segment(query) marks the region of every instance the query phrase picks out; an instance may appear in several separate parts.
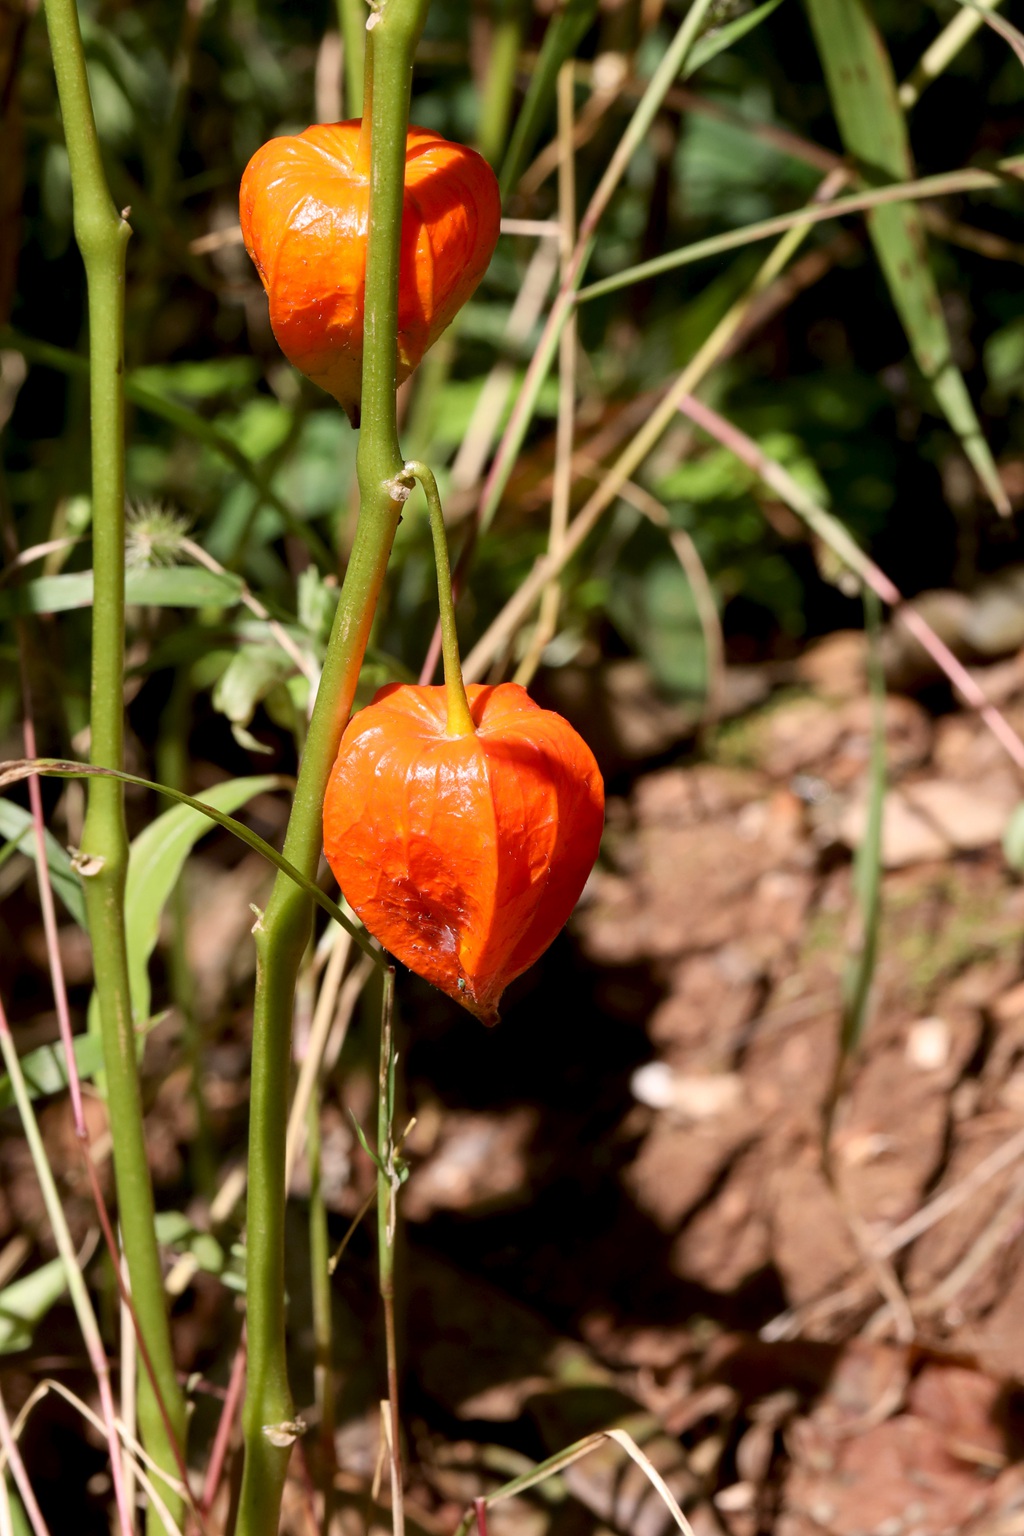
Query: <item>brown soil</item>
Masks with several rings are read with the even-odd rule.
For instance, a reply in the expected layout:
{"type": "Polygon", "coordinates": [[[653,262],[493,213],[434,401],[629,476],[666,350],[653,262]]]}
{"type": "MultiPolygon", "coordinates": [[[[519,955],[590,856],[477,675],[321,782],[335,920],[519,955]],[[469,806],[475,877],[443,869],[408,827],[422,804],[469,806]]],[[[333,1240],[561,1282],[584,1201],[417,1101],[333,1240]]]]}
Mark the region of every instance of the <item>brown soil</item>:
{"type": "MultiPolygon", "coordinates": [[[[862,940],[850,858],[864,827],[871,721],[858,642],[840,636],[808,657],[800,684],[722,730],[705,758],[641,773],[610,803],[605,851],[571,927],[533,974],[515,985],[500,1029],[488,1033],[409,977],[400,982],[403,1120],[418,1117],[407,1144],[401,1295],[411,1519],[420,1530],[450,1536],[471,1499],[599,1427],[625,1427],[666,1478],[697,1532],[914,1536],[1024,1532],[1024,949],[1024,892],[999,843],[1020,788],[1015,774],[983,727],[964,713],[933,717],[910,698],[890,696],[885,713],[889,778],[881,940],[867,1031],[843,1079],[825,1159],[822,1131],[836,1070],[844,978],[862,940]]],[[[248,902],[259,899],[265,875],[250,859],[226,868],[215,851],[195,861],[192,945],[199,1011],[210,1039],[205,1087],[219,1156],[236,1158],[244,1139],[248,902]]],[[[335,1277],[339,1485],[346,1536],[372,1523],[381,1375],[370,1222],[363,1223],[335,1277]]],[[[489,1536],[602,1531],[664,1536],[671,1516],[620,1445],[608,1442],[544,1487],[493,1506],[489,1536]]],[[[375,1040],[369,1005],[324,1106],[324,1178],[337,1239],[372,1184],[373,1169],[351,1133],[347,1110],[370,1124],[375,1040]]],[[[153,1152],[162,1205],[183,1202],[194,1125],[183,1088],[178,1027],[172,1016],[147,1049],[153,1152]]],[[[177,1308],[181,1365],[222,1387],[239,1335],[236,1302],[212,1276],[199,1276],[177,1308]]],[[[304,1166],[297,1170],[289,1283],[297,1400],[314,1421],[304,1166]]],[[[50,1244],[28,1160],[12,1119],[0,1141],[2,1238],[27,1231],[44,1257],[50,1244]]],[[[56,1352],[80,1373],[81,1352],[61,1308],[4,1378],[15,1409],[56,1352]]],[[[79,1237],[91,1226],[62,1100],[50,1101],[43,1122],[79,1237]]],[[[1024,682],[1004,667],[989,677],[1011,719],[1024,721],[1024,682]]],[[[301,1459],[289,1495],[289,1529],[308,1531],[301,1459]]],[[[218,1400],[200,1392],[195,1435],[199,1458],[218,1400]]],[[[25,964],[43,966],[38,934],[26,920],[25,964]]],[[[314,1423],[302,1454],[313,1471],[323,1450],[314,1423]]]]}

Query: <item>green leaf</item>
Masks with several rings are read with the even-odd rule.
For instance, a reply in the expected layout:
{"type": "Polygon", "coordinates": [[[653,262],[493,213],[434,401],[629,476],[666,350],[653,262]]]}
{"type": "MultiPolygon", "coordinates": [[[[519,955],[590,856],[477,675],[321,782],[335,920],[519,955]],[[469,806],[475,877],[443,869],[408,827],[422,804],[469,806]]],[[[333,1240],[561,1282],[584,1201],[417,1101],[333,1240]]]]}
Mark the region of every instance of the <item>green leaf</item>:
{"type": "MultiPolygon", "coordinates": [[[[212,700],[215,709],[230,721],[239,740],[242,734],[239,729],[248,726],[258,705],[275,688],[295,673],[295,662],[276,644],[255,642],[243,645],[235,652],[213,691],[212,700]]],[[[256,743],[256,750],[268,750],[256,743]]],[[[252,737],[247,746],[252,750],[252,737]]]]}
{"type": "Polygon", "coordinates": [[[0,1291],[0,1354],[13,1353],[30,1348],[36,1327],[64,1293],[67,1283],[63,1259],[58,1257],[43,1265],[29,1275],[10,1284],[0,1291]]]}
{"type": "MultiPolygon", "coordinates": [[[[66,1091],[69,1085],[64,1048],[59,1041],[36,1048],[19,1059],[29,1096],[33,1100],[66,1091]]],[[[80,1082],[95,1080],[102,1071],[103,1063],[102,1045],[97,1033],[87,1033],[74,1037],[73,1046],[77,1075],[80,1082]]],[[[9,1076],[4,1072],[0,1077],[0,1112],[16,1103],[9,1076]]],[[[145,1029],[139,1034],[147,1034],[165,1015],[161,1014],[147,1021],[145,1029]]]]}
{"type": "MultiPolygon", "coordinates": [[[[909,140],[890,58],[865,0],[805,0],[842,139],[870,184],[910,179],[914,174],[909,140]]],[[[1010,507],[964,381],[952,358],[951,343],[930,261],[921,213],[911,205],[874,208],[867,216],[868,229],[891,296],[916,361],[997,509],[1008,515],[1010,507]]]]}
{"type": "MultiPolygon", "coordinates": [[[[79,881],[72,868],[69,856],[50,831],[46,830],[44,836],[47,863],[53,888],[69,913],[82,929],[88,929],[83,895],[79,881]]],[[[35,845],[32,814],[25,808],[7,800],[0,800],[0,835],[16,843],[20,851],[34,859],[35,845]]]]}
{"type": "Polygon", "coordinates": [[[547,26],[536,64],[532,72],[525,99],[518,115],[500,175],[500,184],[503,200],[514,187],[541,133],[554,93],[558,73],[563,63],[573,55],[594,20],[598,9],[597,0],[569,0],[547,26]]]}
{"type": "Polygon", "coordinates": [[[658,557],[640,576],[619,578],[609,599],[609,612],[616,625],[647,663],[657,685],[677,697],[703,700],[707,685],[706,648],[698,611],[689,581],[677,561],[658,557]]]}
{"type": "MultiPolygon", "coordinates": [[[[19,1059],[30,1097],[35,1099],[65,1091],[69,1085],[63,1046],[58,1042],[36,1048],[19,1059]]],[[[102,1066],[102,1050],[98,1038],[85,1033],[74,1038],[74,1054],[79,1081],[91,1080],[102,1066]]],[[[0,1110],[5,1110],[16,1103],[8,1074],[0,1074],[0,1110]]]]}
{"type": "MultiPolygon", "coordinates": [[[[242,579],[228,572],[218,573],[185,566],[164,568],[130,569],[126,572],[125,599],[127,605],[193,608],[232,606],[239,601],[243,587],[242,579]]],[[[0,592],[0,619],[35,613],[53,613],[91,607],[93,600],[93,571],[87,571],[38,578],[23,585],[0,592]]]]}
{"type": "Polygon", "coordinates": [[[219,1278],[228,1289],[241,1293],[245,1291],[245,1247],[236,1241],[227,1250],[214,1234],[200,1229],[183,1213],[175,1211],[158,1212],[154,1221],[158,1243],[180,1253],[191,1253],[200,1269],[219,1278]]]}
{"type": "MultiPolygon", "coordinates": [[[[186,805],[178,805],[161,814],[133,840],[130,851],[125,896],[126,937],[133,1016],[138,1025],[149,1017],[151,996],[148,965],[158,939],[161,913],[181,874],[184,865],[196,842],[211,829],[208,816],[186,805]]],[[[229,780],[204,791],[206,803],[228,815],[259,794],[285,787],[288,781],[274,774],[229,780]]]]}
{"type": "Polygon", "coordinates": [[[336,583],[330,586],[315,566],[310,564],[299,574],[297,582],[297,615],[299,623],[319,645],[326,646],[339,600],[340,590],[336,583]]]}
{"type": "Polygon", "coordinates": [[[386,1174],[386,1170],[380,1156],[372,1149],[364,1132],[356,1116],[350,1107],[349,1113],[356,1136],[363,1150],[380,1172],[386,1174]]]}

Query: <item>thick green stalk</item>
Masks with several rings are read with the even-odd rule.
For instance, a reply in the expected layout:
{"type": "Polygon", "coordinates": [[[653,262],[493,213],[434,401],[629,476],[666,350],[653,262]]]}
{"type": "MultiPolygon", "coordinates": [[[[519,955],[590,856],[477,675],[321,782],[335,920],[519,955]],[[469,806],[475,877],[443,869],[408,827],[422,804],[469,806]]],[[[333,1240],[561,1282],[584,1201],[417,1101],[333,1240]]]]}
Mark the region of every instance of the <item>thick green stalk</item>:
{"type": "MultiPolygon", "coordinates": [[[[124,519],[124,264],[130,228],[113,204],[104,175],[74,0],[46,0],[46,16],[71,169],[75,232],[87,275],[89,327],[94,569],[91,700],[91,759],[94,764],[120,769],[123,761],[124,519]]],[[[136,1314],[156,1381],[143,1371],[139,1385],[138,1416],[144,1445],[159,1467],[173,1477],[177,1474],[186,1427],[185,1404],[176,1378],[155,1228],[126,959],[123,904],[128,852],[121,783],[103,778],[91,780],[79,867],[83,875],[100,1011],[120,1221],[136,1314]]],[[[149,1509],[148,1529],[152,1534],[167,1529],[154,1508],[149,1509]]],[[[172,1499],[170,1513],[180,1521],[183,1505],[172,1499]]]]}
{"type": "MultiPolygon", "coordinates": [[[[357,461],[360,515],[302,761],[284,848],[286,857],[311,878],[316,874],[322,843],[322,804],[327,780],[349,712],[394,536],[406,496],[395,409],[398,280],[406,137],[414,51],[425,19],[427,0],[384,0],[373,14],[371,164],[362,393],[362,424],[357,461]]],[[[296,979],[311,929],[310,900],[287,880],[276,880],[267,910],[256,924],[257,982],[253,1041],[250,1128],[247,1298],[249,1369],[244,1419],[245,1465],[238,1520],[238,1536],[277,1536],[280,1502],[295,1425],[287,1372],[284,1291],[285,1156],[291,1020],[296,979]]]]}

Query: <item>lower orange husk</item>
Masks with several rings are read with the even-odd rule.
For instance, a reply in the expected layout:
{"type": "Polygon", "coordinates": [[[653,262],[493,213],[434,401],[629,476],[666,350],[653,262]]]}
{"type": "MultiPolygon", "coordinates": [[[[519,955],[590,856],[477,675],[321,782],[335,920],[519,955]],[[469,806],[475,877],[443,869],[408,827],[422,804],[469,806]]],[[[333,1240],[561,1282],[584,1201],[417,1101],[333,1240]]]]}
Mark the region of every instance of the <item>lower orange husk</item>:
{"type": "Polygon", "coordinates": [[[453,737],[446,734],[447,705],[444,687],[389,685],[348,724],[331,777],[324,806],[324,851],[345,896],[369,930],[391,954],[488,1023],[496,1022],[498,1002],[506,986],[539,958],[569,918],[597,856],[603,826],[604,796],[602,779],[591,751],[565,719],[536,705],[517,684],[467,689],[477,734],[453,737]]]}

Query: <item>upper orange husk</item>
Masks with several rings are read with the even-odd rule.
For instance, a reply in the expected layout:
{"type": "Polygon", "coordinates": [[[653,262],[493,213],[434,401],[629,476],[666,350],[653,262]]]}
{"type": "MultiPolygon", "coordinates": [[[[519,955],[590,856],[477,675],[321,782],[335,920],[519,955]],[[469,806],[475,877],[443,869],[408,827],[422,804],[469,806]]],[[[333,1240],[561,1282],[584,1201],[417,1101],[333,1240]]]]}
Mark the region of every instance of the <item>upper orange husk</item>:
{"type": "Polygon", "coordinates": [[[472,685],[467,689],[477,734],[450,738],[446,732],[447,709],[445,688],[389,684],[347,725],[323,805],[326,857],[347,900],[386,950],[490,1024],[504,988],[543,953],[568,919],[597,856],[603,825],[603,781],[591,751],[565,719],[536,705],[518,684],[472,685]]]}
{"type": "MultiPolygon", "coordinates": [[[[356,421],[360,397],[369,191],[368,164],[360,155],[360,120],[311,126],[299,135],[275,138],[260,148],[248,163],[240,188],[240,216],[244,240],[268,294],[273,332],[288,360],[336,398],[356,421]]],[[[496,179],[487,162],[473,150],[413,126],[408,131],[399,282],[398,383],[408,375],[473,292],[490,261],[499,233],[500,202],[496,179]]]]}

